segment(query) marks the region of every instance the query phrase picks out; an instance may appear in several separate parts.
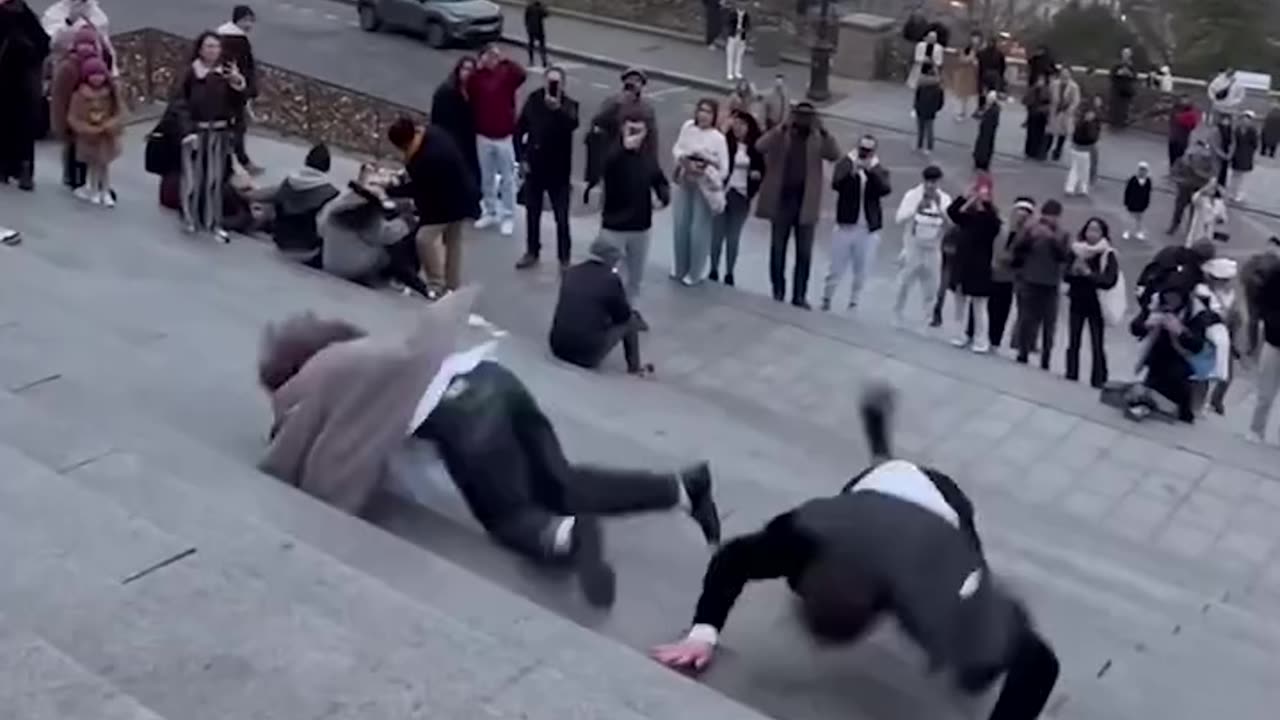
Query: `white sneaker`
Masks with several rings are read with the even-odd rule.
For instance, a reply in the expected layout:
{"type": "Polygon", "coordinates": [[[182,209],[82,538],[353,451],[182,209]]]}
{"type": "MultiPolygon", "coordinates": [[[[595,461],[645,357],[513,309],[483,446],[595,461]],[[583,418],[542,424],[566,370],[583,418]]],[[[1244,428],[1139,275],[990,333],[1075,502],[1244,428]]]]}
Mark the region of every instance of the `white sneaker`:
{"type": "Polygon", "coordinates": [[[474,222],[475,229],[486,229],[498,223],[498,219],[496,217],[488,215],[484,215],[474,222]]]}
{"type": "Polygon", "coordinates": [[[110,189],[103,191],[101,195],[102,203],[105,207],[112,208],[116,207],[116,202],[114,194],[110,189]]]}
{"type": "Polygon", "coordinates": [[[1133,238],[1133,234],[1129,231],[1124,231],[1121,236],[1123,240],[1127,241],[1133,238]]]}
{"type": "Polygon", "coordinates": [[[501,221],[500,230],[501,235],[506,236],[511,236],[514,231],[514,223],[513,219],[506,219],[501,221]]]}
{"type": "Polygon", "coordinates": [[[1265,444],[1265,440],[1263,436],[1257,432],[1251,431],[1248,434],[1248,441],[1259,444],[1265,444]]]}
{"type": "Polygon", "coordinates": [[[970,343],[969,339],[962,335],[952,339],[951,343],[954,347],[961,348],[967,347],[970,343]]]}
{"type": "Polygon", "coordinates": [[[90,200],[91,203],[95,205],[105,205],[106,196],[105,192],[101,191],[97,191],[92,193],[90,200]]]}
{"type": "Polygon", "coordinates": [[[92,202],[94,198],[94,192],[86,185],[82,185],[82,186],[73,190],[73,195],[78,199],[88,202],[92,202]]]}
{"type": "Polygon", "coordinates": [[[989,341],[983,340],[976,340],[971,347],[972,352],[979,354],[986,354],[991,352],[991,347],[989,341]]]}
{"type": "Polygon", "coordinates": [[[1147,235],[1145,231],[1138,231],[1135,236],[1137,240],[1141,241],[1145,241],[1147,239],[1147,235]]]}

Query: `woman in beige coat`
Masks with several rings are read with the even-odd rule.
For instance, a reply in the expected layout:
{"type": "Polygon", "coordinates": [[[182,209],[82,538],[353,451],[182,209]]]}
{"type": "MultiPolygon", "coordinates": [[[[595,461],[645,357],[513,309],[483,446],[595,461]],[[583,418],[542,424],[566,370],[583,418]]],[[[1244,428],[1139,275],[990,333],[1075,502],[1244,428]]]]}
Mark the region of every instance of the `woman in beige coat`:
{"type": "Polygon", "coordinates": [[[1061,160],[1066,143],[1074,131],[1075,120],[1081,101],[1081,88],[1072,76],[1070,69],[1064,66],[1060,68],[1058,74],[1050,84],[1051,107],[1048,131],[1053,161],[1061,160]]]}
{"type": "Polygon", "coordinates": [[[971,101],[977,97],[979,92],[979,71],[977,53],[980,48],[980,38],[975,37],[973,41],[958,53],[952,61],[945,64],[947,83],[947,87],[957,100],[956,122],[960,122],[967,118],[970,112],[971,101]]]}

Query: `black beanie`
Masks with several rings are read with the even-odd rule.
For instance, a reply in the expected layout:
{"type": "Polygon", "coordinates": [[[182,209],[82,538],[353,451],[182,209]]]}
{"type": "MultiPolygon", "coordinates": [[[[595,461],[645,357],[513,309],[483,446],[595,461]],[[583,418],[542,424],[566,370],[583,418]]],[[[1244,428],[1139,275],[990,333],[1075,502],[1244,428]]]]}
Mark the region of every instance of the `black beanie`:
{"type": "Polygon", "coordinates": [[[330,171],[331,167],[331,155],[329,150],[325,144],[321,143],[314,146],[308,151],[304,161],[305,166],[326,173],[330,171]]]}

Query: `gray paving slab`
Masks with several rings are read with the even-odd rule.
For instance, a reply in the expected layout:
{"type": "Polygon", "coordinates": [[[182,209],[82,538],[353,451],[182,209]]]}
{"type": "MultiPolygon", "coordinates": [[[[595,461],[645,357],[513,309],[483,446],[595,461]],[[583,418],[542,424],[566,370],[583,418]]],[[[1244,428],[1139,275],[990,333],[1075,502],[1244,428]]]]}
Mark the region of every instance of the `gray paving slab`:
{"type": "MultiPolygon", "coordinates": [[[[1276,699],[1265,679],[1266,659],[1280,644],[1271,590],[1275,553],[1262,558],[1259,536],[1276,504],[1274,457],[1224,436],[1178,434],[1177,428],[1124,425],[1100,414],[1047,377],[962,354],[939,355],[934,345],[866,324],[842,325],[712,290],[693,296],[654,280],[643,302],[656,328],[648,346],[685,354],[688,366],[649,384],[574,370],[547,360],[542,344],[555,282],[544,275],[510,277],[515,242],[477,235],[469,241],[468,273],[488,284],[482,311],[513,333],[500,352],[545,402],[576,457],[673,464],[699,455],[713,459],[730,514],[729,531],[745,530],[793,501],[837,486],[865,457],[853,412],[858,385],[873,376],[892,377],[904,387],[903,434],[926,455],[938,451],[975,496],[994,564],[1026,593],[1067,661],[1058,717],[1121,717],[1147,711],[1173,718],[1202,718],[1201,680],[1231,696],[1236,717],[1257,718],[1276,699]],[[1107,659],[1122,672],[1103,683],[1095,676],[1107,659]],[[776,388],[784,382],[812,402],[807,408],[776,388]],[[971,434],[978,454],[949,438],[971,434]],[[1079,517],[1068,509],[1066,497],[1082,496],[1079,517]],[[1151,452],[1178,460],[1149,463],[1151,452]]],[[[401,516],[407,538],[603,634],[599,637],[572,632],[453,566],[359,523],[340,524],[334,512],[245,470],[258,451],[267,411],[251,380],[253,349],[262,320],[304,307],[351,316],[377,330],[393,330],[411,318],[415,302],[370,292],[282,265],[258,244],[216,246],[173,235],[165,216],[125,206],[117,211],[106,240],[87,247],[75,239],[92,215],[62,211],[68,200],[39,192],[40,212],[23,250],[4,254],[0,299],[20,328],[12,357],[0,343],[0,374],[25,357],[47,358],[67,376],[21,392],[16,401],[91,428],[112,456],[71,473],[82,483],[102,471],[159,525],[166,503],[193,519],[201,504],[283,532],[492,638],[531,637],[565,649],[560,667],[598,666],[612,639],[638,649],[671,636],[685,620],[705,554],[689,552],[689,525],[676,518],[641,518],[611,527],[629,595],[611,618],[588,617],[561,585],[521,566],[448,517],[401,516]],[[148,506],[138,496],[151,481],[173,486],[148,506]],[[139,347],[126,324],[155,339],[139,347]],[[60,327],[80,345],[53,336],[60,327]],[[129,269],[147,267],[143,283],[129,269]]],[[[948,693],[920,678],[918,660],[892,631],[837,659],[815,651],[788,629],[791,608],[777,587],[750,595],[709,685],[771,714],[796,718],[947,715],[948,693]]],[[[649,692],[647,679],[662,674],[635,653],[630,658],[609,692],[649,692]]],[[[12,439],[55,461],[63,451],[32,433],[12,439]]],[[[535,695],[558,682],[550,669],[509,696],[535,695]]],[[[0,402],[0,429],[21,425],[0,402]]],[[[267,530],[244,530],[246,554],[267,530]]],[[[212,541],[218,530],[213,520],[192,527],[212,541]]],[[[314,622],[332,623],[332,609],[315,608],[314,622]]],[[[141,193],[147,178],[123,175],[141,193]]],[[[16,207],[0,193],[0,216],[16,207]]],[[[31,427],[57,430],[56,424],[32,419],[31,427]]],[[[68,447],[85,440],[68,431],[68,447]]]]}

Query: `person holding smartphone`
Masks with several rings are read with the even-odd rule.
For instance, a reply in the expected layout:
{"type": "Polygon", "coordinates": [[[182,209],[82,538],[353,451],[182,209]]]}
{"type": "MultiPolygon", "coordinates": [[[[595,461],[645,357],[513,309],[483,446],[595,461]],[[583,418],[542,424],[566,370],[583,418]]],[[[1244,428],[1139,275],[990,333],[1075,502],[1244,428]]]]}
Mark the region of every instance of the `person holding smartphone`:
{"type": "Polygon", "coordinates": [[[557,240],[557,258],[563,271],[569,264],[572,244],[569,217],[569,207],[573,150],[573,136],[579,124],[579,104],[565,92],[565,71],[559,67],[550,67],[545,72],[545,86],[528,95],[519,116],[513,140],[516,159],[520,166],[522,182],[520,197],[526,208],[526,251],[516,265],[517,269],[531,268],[539,262],[541,247],[541,219],[544,195],[550,200],[556,226],[557,240]]]}

